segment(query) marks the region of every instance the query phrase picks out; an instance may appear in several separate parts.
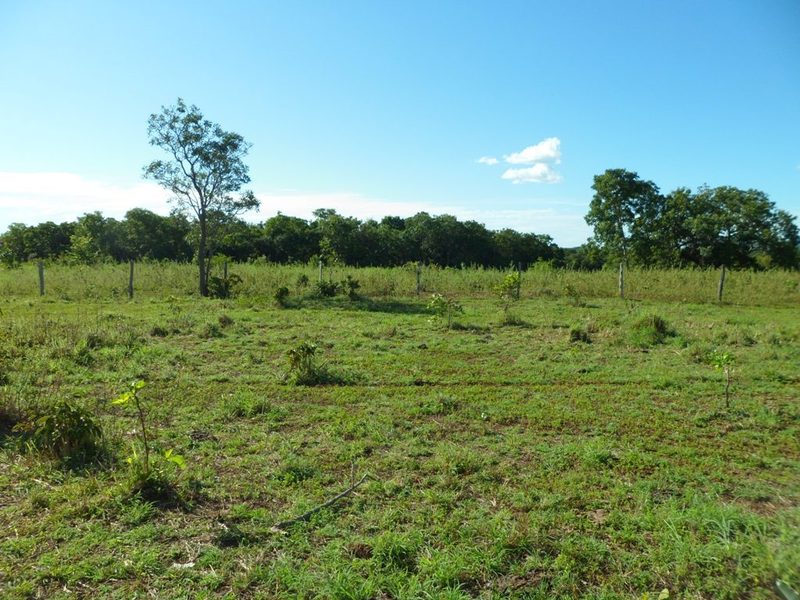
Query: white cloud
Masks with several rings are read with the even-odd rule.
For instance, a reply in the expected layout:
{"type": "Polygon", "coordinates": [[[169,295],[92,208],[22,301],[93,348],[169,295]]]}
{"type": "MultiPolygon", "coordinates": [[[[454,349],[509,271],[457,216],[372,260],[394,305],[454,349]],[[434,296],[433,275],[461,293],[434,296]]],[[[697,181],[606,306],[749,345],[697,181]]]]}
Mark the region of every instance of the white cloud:
{"type": "Polygon", "coordinates": [[[154,183],[140,182],[129,185],[101,182],[70,173],[46,172],[34,173],[0,172],[0,231],[4,231],[9,224],[15,222],[34,224],[46,221],[60,222],[72,220],[87,212],[100,211],[107,217],[121,218],[130,208],[139,207],[165,214],[169,211],[169,193],[154,183]]]}
{"type": "Polygon", "coordinates": [[[504,156],[504,160],[510,164],[531,164],[549,161],[559,164],[561,156],[560,145],[560,139],[556,137],[550,137],[532,146],[528,146],[521,151],[504,156]]]}
{"type": "Polygon", "coordinates": [[[537,163],[530,167],[515,169],[508,169],[502,174],[501,179],[510,180],[515,184],[531,182],[538,183],[559,183],[563,178],[545,163],[537,163]]]}
{"type": "Polygon", "coordinates": [[[493,157],[484,156],[484,157],[479,158],[476,162],[487,165],[494,165],[498,164],[499,160],[493,157]]]}

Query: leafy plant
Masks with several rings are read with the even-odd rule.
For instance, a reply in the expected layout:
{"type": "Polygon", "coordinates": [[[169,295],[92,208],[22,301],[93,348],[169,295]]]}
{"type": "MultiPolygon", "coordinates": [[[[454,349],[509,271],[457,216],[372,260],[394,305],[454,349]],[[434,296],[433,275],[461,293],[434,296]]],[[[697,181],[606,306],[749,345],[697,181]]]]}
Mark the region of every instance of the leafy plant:
{"type": "Polygon", "coordinates": [[[314,289],[314,295],[318,297],[332,297],[336,296],[339,288],[339,284],[331,281],[323,281],[325,280],[316,282],[314,289]]]}
{"type": "Polygon", "coordinates": [[[285,286],[282,286],[277,289],[273,295],[274,301],[280,306],[285,308],[288,304],[288,300],[290,293],[289,288],[285,286]]]}
{"type": "Polygon", "coordinates": [[[345,279],[340,283],[341,288],[350,300],[357,300],[359,296],[357,290],[361,287],[358,280],[354,279],[351,275],[347,275],[345,279]]]}
{"type": "Polygon", "coordinates": [[[494,287],[495,292],[501,304],[504,313],[504,317],[507,322],[509,313],[512,304],[519,300],[519,287],[521,275],[518,271],[511,271],[505,275],[501,283],[494,287]]]}
{"type": "Polygon", "coordinates": [[[735,360],[732,354],[714,349],[709,357],[709,361],[715,369],[723,372],[725,379],[725,387],[724,391],[725,397],[725,404],[726,408],[730,408],[730,390],[733,374],[733,367],[735,360]]]}
{"type": "Polygon", "coordinates": [[[571,304],[576,307],[582,307],[586,305],[580,293],[574,285],[567,283],[564,287],[564,294],[568,297],[571,304]]]}
{"type": "Polygon", "coordinates": [[[581,327],[573,327],[570,331],[570,342],[575,343],[592,343],[591,337],[588,331],[581,327]]]}
{"type": "Polygon", "coordinates": [[[438,293],[434,293],[426,308],[433,312],[435,316],[430,320],[439,320],[445,322],[447,329],[452,328],[452,320],[454,315],[463,313],[463,308],[461,304],[457,299],[450,297],[446,297],[438,293]]]}
{"type": "Polygon", "coordinates": [[[149,499],[167,499],[174,496],[174,487],[164,465],[172,465],[181,469],[185,468],[186,464],[185,458],[171,449],[164,451],[156,461],[151,461],[150,439],[148,433],[145,415],[139,392],[147,385],[141,379],[131,383],[128,390],[112,400],[112,404],[122,406],[134,405],[140,427],[138,432],[139,440],[143,449],[143,455],[139,454],[135,446],[126,461],[131,466],[133,475],[133,492],[140,492],[149,499]]]}
{"type": "Polygon", "coordinates": [[[299,275],[296,281],[296,286],[298,289],[302,289],[306,288],[309,284],[309,279],[307,275],[306,274],[302,274],[300,275],[299,275]]]}
{"type": "Polygon", "coordinates": [[[32,421],[18,424],[15,429],[29,432],[32,445],[38,449],[62,459],[70,459],[85,460],[93,458],[98,454],[102,438],[102,431],[92,415],[84,408],[64,400],[60,400],[32,421]]]}
{"type": "Polygon", "coordinates": [[[289,383],[308,386],[332,384],[344,384],[352,377],[345,377],[331,370],[324,364],[318,363],[318,346],[310,342],[303,342],[297,346],[287,351],[287,356],[289,364],[289,368],[284,380],[289,383]]]}
{"type": "Polygon", "coordinates": [[[631,341],[636,345],[642,347],[647,347],[663,343],[667,338],[675,336],[675,332],[667,322],[661,317],[657,315],[646,315],[637,320],[633,325],[631,331],[631,341]]]}
{"type": "Polygon", "coordinates": [[[235,274],[231,274],[226,277],[209,276],[207,284],[209,297],[221,299],[225,299],[233,297],[242,283],[242,278],[235,274]]]}

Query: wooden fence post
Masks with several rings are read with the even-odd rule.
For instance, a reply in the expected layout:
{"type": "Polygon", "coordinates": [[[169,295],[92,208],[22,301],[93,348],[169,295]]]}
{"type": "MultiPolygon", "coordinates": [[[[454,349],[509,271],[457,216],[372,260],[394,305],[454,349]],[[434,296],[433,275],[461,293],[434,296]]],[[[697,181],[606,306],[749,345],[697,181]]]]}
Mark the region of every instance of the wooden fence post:
{"type": "Polygon", "coordinates": [[[44,296],[45,292],[44,264],[42,260],[39,260],[37,264],[38,269],[39,285],[39,290],[40,296],[44,296]]]}
{"type": "Polygon", "coordinates": [[[318,263],[319,270],[318,281],[322,283],[323,277],[323,263],[322,259],[319,259],[319,265],[318,263]]]}
{"type": "Polygon", "coordinates": [[[718,292],[717,294],[718,298],[718,302],[722,303],[726,271],[725,265],[723,263],[721,270],[720,277],[718,285],[718,292]]]}
{"type": "Polygon", "coordinates": [[[619,281],[618,279],[619,294],[621,299],[624,299],[624,262],[621,262],[619,266],[619,281]]]}
{"type": "Polygon", "coordinates": [[[134,295],[134,259],[130,259],[129,266],[128,296],[131,301],[134,295]]]}
{"type": "Polygon", "coordinates": [[[421,273],[422,269],[421,265],[421,261],[418,261],[416,267],[416,295],[419,296],[421,292],[421,273]]]}

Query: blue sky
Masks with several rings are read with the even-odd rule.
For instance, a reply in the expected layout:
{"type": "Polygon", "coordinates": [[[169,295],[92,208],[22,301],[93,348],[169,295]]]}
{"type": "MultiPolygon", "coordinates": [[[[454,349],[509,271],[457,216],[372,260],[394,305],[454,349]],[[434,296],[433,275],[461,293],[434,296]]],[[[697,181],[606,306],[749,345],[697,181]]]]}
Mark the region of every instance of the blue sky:
{"type": "Polygon", "coordinates": [[[92,209],[117,218],[136,205],[167,213],[167,195],[141,177],[142,166],[160,154],[147,144],[146,123],[149,114],[182,97],[225,128],[242,134],[253,146],[247,161],[262,210],[247,217],[258,222],[280,211],[308,218],[313,208],[328,207],[361,218],[425,211],[475,219],[492,228],[507,227],[549,234],[561,245],[579,245],[591,232],[583,220],[592,194],[592,177],[608,168],[630,168],[668,192],[678,186],[727,185],[764,190],[779,207],[800,216],[800,3],[795,0],[729,1],[512,2],[382,1],[141,2],[0,0],[0,232],[10,223],[71,219],[92,209]]]}

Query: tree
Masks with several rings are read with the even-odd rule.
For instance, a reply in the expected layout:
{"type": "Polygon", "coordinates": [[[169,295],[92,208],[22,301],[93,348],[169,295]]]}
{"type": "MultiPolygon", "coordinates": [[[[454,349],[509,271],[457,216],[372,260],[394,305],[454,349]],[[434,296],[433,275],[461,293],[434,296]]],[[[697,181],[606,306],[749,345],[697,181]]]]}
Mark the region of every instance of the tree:
{"type": "Polygon", "coordinates": [[[595,192],[586,219],[587,223],[594,227],[595,239],[607,253],[625,261],[631,256],[640,262],[648,263],[652,250],[649,235],[662,210],[663,201],[658,188],[653,182],[641,180],[637,173],[621,169],[608,169],[601,175],[595,176],[592,188],[595,192]]]}
{"type": "Polygon", "coordinates": [[[174,194],[174,200],[180,210],[195,218],[198,226],[197,257],[199,272],[199,291],[202,296],[208,296],[208,271],[215,244],[212,215],[219,214],[232,217],[246,210],[257,208],[259,203],[251,191],[246,191],[236,198],[232,195],[249,182],[248,167],[242,162],[250,147],[241,135],[223,130],[220,126],[206,119],[195,105],[188,107],[180,97],[175,106],[163,107],[160,113],[151,114],[147,128],[150,145],[159,147],[169,155],[166,160],[155,160],[144,168],[144,176],[154,180],[174,194]]]}

